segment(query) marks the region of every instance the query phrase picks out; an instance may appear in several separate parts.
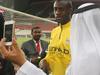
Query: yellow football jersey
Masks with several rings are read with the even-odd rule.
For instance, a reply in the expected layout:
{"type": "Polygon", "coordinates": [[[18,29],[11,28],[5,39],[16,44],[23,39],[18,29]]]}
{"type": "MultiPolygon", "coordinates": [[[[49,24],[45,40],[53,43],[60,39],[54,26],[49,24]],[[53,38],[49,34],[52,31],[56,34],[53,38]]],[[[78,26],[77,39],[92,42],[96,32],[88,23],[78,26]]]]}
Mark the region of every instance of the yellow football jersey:
{"type": "Polygon", "coordinates": [[[45,58],[49,64],[50,66],[51,72],[52,70],[52,75],[65,75],[65,71],[69,64],[71,59],[70,54],[70,46],[69,42],[70,36],[70,22],[64,25],[59,26],[54,29],[53,30],[51,33],[51,37],[49,46],[48,47],[48,52],[46,57],[45,58]]]}

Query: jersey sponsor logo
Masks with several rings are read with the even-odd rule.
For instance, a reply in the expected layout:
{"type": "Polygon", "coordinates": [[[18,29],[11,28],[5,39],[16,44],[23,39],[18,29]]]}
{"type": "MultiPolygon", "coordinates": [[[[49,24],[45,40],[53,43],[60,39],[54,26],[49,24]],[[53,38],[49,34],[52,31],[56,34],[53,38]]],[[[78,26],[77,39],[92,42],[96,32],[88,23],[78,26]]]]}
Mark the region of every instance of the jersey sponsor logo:
{"type": "Polygon", "coordinates": [[[55,53],[59,52],[57,53],[69,54],[69,50],[65,49],[63,49],[55,47],[49,47],[49,51],[54,53],[57,52],[55,53]]]}

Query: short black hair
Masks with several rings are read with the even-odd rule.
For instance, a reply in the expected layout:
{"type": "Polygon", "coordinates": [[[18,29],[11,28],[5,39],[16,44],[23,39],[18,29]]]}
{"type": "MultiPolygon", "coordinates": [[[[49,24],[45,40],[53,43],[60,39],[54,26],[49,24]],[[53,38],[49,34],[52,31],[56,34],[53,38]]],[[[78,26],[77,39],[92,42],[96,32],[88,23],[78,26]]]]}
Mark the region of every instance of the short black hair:
{"type": "Polygon", "coordinates": [[[31,34],[32,34],[34,29],[42,29],[38,26],[33,26],[31,30],[31,34]]]}
{"type": "Polygon", "coordinates": [[[1,12],[0,15],[0,41],[2,37],[3,39],[3,35],[4,23],[5,22],[4,17],[1,12]]]}
{"type": "Polygon", "coordinates": [[[60,1],[64,3],[65,4],[69,4],[70,7],[72,7],[72,0],[54,0],[56,1],[60,1]]]}

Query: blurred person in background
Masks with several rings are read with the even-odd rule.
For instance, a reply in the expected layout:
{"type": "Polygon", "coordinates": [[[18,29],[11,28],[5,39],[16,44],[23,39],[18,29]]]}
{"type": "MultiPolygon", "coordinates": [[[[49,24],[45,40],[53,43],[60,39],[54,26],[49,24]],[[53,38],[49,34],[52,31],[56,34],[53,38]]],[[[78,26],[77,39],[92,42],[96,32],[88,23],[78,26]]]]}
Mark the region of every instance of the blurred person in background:
{"type": "Polygon", "coordinates": [[[46,55],[46,51],[48,46],[48,42],[45,41],[40,39],[42,35],[42,31],[40,27],[36,26],[34,26],[31,30],[32,39],[27,41],[23,43],[21,48],[22,48],[28,60],[32,62],[32,63],[38,67],[39,65],[39,61],[45,57],[46,55]]]}
{"type": "MultiPolygon", "coordinates": [[[[12,61],[7,60],[2,58],[1,53],[0,51],[0,75],[15,75],[14,67],[12,63],[10,62],[12,61]]],[[[3,35],[4,23],[5,21],[3,16],[1,12],[0,15],[0,41],[2,37],[3,39],[3,35]]]]}
{"type": "Polygon", "coordinates": [[[51,73],[53,75],[65,75],[65,71],[68,66],[69,65],[71,60],[70,49],[70,43],[69,45],[70,37],[70,22],[72,11],[72,4],[71,0],[55,0],[54,5],[54,13],[56,20],[57,21],[59,26],[53,29],[51,33],[51,36],[50,43],[48,47],[48,51],[46,57],[42,60],[40,62],[40,68],[44,70],[44,71],[48,71],[48,73],[51,73]]]}

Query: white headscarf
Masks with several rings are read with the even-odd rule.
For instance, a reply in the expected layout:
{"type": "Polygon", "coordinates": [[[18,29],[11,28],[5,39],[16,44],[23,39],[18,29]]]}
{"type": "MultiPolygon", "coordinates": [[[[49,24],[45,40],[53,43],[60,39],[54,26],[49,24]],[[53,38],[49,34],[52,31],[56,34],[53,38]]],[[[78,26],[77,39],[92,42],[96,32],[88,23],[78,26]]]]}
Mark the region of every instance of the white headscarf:
{"type": "MultiPolygon", "coordinates": [[[[100,75],[100,9],[98,8],[94,8],[96,9],[92,9],[81,13],[73,14],[71,22],[72,23],[71,34],[70,45],[71,43],[71,53],[72,57],[71,68],[71,75],[100,75]]],[[[90,5],[93,5],[93,3],[87,3],[82,5],[78,8],[82,8],[90,5]]]]}

